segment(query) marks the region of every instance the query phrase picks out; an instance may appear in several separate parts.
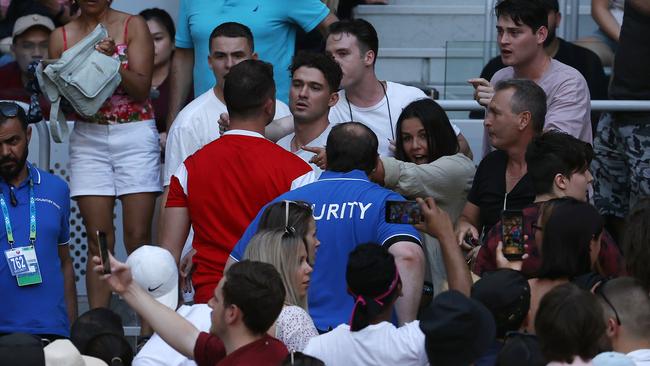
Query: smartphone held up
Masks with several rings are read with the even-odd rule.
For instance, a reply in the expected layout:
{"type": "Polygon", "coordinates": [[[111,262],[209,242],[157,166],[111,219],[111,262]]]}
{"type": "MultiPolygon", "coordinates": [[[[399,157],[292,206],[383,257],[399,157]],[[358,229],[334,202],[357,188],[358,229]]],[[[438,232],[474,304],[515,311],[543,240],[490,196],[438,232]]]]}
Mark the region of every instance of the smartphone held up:
{"type": "Polygon", "coordinates": [[[110,274],[111,270],[110,261],[108,253],[108,247],[107,240],[105,232],[97,231],[96,233],[97,235],[101,261],[103,268],[103,274],[110,274]]]}
{"type": "Polygon", "coordinates": [[[524,224],[524,219],[522,211],[516,210],[504,210],[501,215],[502,229],[502,242],[503,244],[502,249],[504,257],[510,261],[517,260],[521,260],[525,253],[523,228],[524,224]]]}
{"type": "Polygon", "coordinates": [[[406,224],[414,225],[423,222],[424,218],[419,204],[415,201],[386,201],[386,206],[385,219],[387,223],[406,224]]]}

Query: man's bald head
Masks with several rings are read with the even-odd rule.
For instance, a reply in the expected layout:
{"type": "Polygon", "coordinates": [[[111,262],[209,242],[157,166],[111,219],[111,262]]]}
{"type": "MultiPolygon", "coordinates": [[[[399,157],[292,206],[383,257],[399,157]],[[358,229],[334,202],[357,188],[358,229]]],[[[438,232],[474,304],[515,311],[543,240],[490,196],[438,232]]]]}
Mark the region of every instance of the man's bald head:
{"type": "Polygon", "coordinates": [[[326,146],[327,162],[327,170],[339,172],[349,172],[353,170],[363,170],[366,174],[370,174],[375,168],[377,157],[378,140],[376,134],[364,124],[357,122],[345,122],[337,125],[333,127],[328,137],[326,146]]]}

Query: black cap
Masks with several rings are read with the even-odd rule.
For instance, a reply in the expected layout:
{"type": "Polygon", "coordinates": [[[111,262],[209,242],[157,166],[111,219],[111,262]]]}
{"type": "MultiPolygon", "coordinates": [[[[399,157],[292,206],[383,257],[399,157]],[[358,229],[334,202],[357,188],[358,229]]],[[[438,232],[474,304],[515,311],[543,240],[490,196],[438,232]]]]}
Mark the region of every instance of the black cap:
{"type": "Polygon", "coordinates": [[[440,293],[422,313],[419,325],[425,336],[425,347],[430,363],[437,366],[462,366],[469,365],[486,352],[495,339],[495,324],[492,316],[486,307],[479,302],[469,298],[457,291],[451,290],[440,293]]]}
{"type": "Polygon", "coordinates": [[[45,366],[45,358],[41,339],[33,335],[24,333],[13,333],[0,337],[0,365],[42,366],[45,366]]]}
{"type": "Polygon", "coordinates": [[[86,354],[86,347],[89,341],[95,337],[100,335],[109,334],[120,336],[124,336],[124,331],[121,319],[119,315],[107,308],[97,308],[88,311],[80,316],[74,323],[71,328],[70,339],[72,342],[82,354],[86,354]]]}
{"type": "Polygon", "coordinates": [[[519,329],[530,308],[530,301],[531,293],[529,284],[526,277],[520,272],[510,269],[501,269],[495,271],[484,273],[483,277],[472,286],[471,297],[485,305],[492,314],[495,320],[497,328],[497,337],[502,338],[507,331],[513,331],[519,329]]]}
{"type": "Polygon", "coordinates": [[[521,365],[534,366],[542,366],[547,365],[547,362],[542,354],[538,339],[535,335],[515,332],[511,332],[507,336],[505,343],[497,357],[496,366],[517,366],[521,365]]]}

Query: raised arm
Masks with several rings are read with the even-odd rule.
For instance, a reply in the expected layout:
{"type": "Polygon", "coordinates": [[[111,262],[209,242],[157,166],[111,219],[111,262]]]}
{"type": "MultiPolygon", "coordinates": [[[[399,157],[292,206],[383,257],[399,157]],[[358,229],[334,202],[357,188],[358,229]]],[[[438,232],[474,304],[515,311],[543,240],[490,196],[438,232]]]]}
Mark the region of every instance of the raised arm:
{"type": "MultiPolygon", "coordinates": [[[[111,274],[103,275],[102,279],[108,283],[112,290],[122,297],[128,305],[138,313],[144,320],[148,322],[156,333],[168,344],[173,348],[190,359],[194,359],[193,350],[200,332],[195,326],[168,307],[158,302],[134,282],[130,269],[127,265],[116,260],[113,256],[109,254],[111,263],[111,274]]],[[[100,258],[96,256],[92,258],[95,265],[94,271],[102,276],[103,270],[100,258]]]]}
{"type": "Polygon", "coordinates": [[[471,275],[455,237],[452,224],[448,214],[438,207],[437,207],[433,198],[430,197],[425,200],[419,198],[417,199],[425,219],[423,230],[429,234],[437,238],[439,242],[447,274],[449,289],[453,289],[461,292],[469,297],[472,284],[471,275]]]}

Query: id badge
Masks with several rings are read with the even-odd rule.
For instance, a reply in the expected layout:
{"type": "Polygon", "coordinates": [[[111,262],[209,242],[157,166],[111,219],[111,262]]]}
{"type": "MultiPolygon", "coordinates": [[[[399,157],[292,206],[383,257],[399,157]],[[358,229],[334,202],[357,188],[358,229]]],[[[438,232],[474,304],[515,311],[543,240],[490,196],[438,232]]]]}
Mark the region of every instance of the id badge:
{"type": "Polygon", "coordinates": [[[39,266],[37,261],[33,266],[29,266],[35,269],[33,273],[20,274],[16,275],[17,281],[18,286],[25,286],[38,284],[42,283],[42,279],[39,266]]]}
{"type": "MultiPolygon", "coordinates": [[[[28,271],[21,270],[15,274],[18,286],[25,286],[43,283],[40,271],[39,265],[34,246],[26,246],[24,247],[18,247],[5,252],[6,256],[8,251],[12,251],[15,255],[11,258],[16,258],[22,256],[20,260],[16,259],[12,261],[7,256],[8,262],[12,263],[17,266],[23,263],[18,264],[23,258],[25,262],[28,271]]],[[[10,264],[11,269],[12,264],[10,264]]]]}
{"type": "Polygon", "coordinates": [[[35,251],[33,246],[26,247],[19,247],[10,249],[5,251],[5,256],[12,276],[15,276],[21,274],[33,273],[32,269],[29,265],[30,260],[35,261],[36,259],[35,251]]]}

